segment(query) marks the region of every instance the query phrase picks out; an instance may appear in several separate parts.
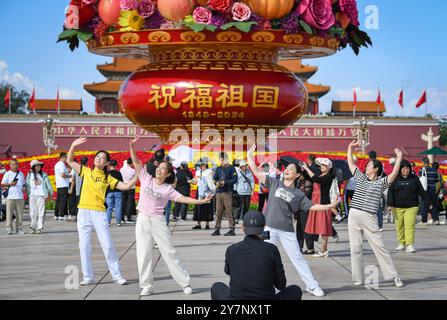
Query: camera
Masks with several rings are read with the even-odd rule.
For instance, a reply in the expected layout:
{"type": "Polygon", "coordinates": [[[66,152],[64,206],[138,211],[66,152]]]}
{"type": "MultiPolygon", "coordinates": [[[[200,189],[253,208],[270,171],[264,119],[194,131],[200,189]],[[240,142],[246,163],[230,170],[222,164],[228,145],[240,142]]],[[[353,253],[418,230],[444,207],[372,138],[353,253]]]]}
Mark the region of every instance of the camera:
{"type": "Polygon", "coordinates": [[[263,240],[270,240],[270,231],[264,231],[261,237],[263,240]]]}

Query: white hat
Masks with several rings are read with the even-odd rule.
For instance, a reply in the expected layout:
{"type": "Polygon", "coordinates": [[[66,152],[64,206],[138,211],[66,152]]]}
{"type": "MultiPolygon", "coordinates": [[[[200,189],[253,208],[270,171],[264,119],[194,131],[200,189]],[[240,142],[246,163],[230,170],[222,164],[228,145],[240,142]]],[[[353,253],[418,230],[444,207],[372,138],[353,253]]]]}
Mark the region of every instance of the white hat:
{"type": "Polygon", "coordinates": [[[31,169],[32,168],[37,165],[39,165],[43,166],[45,164],[37,160],[32,160],[30,164],[31,169]]]}
{"type": "Polygon", "coordinates": [[[317,165],[322,166],[320,165],[324,165],[327,166],[330,170],[333,166],[332,161],[326,158],[318,158],[315,160],[317,165]]]}
{"type": "Polygon", "coordinates": [[[242,167],[247,165],[247,162],[245,160],[241,160],[239,163],[239,167],[242,167]]]}

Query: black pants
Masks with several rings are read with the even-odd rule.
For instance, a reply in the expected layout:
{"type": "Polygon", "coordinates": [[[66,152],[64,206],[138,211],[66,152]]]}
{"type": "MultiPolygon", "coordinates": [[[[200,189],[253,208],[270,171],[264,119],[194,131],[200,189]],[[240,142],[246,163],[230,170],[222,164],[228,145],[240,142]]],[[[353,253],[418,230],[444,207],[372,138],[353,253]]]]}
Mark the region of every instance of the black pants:
{"type": "Polygon", "coordinates": [[[304,231],[306,227],[308,216],[308,212],[300,212],[295,215],[296,219],[297,217],[296,230],[296,234],[300,247],[302,251],[304,246],[304,241],[306,242],[306,246],[308,250],[314,250],[314,242],[318,240],[318,235],[314,235],[305,233],[304,231]]]}
{"type": "MultiPolygon", "coordinates": [[[[296,285],[292,285],[287,287],[269,299],[263,299],[266,300],[301,300],[302,294],[302,290],[296,285]]],[[[236,300],[231,296],[230,292],[230,288],[224,283],[218,282],[213,285],[211,289],[211,300],[236,300]]]]}
{"type": "Polygon", "coordinates": [[[174,218],[178,218],[180,216],[182,220],[186,220],[187,218],[188,204],[178,203],[176,202],[174,206],[174,218]]]}
{"type": "Polygon", "coordinates": [[[66,188],[57,188],[57,197],[55,207],[55,217],[60,217],[67,216],[68,214],[68,193],[69,187],[64,187],[66,188]]]}
{"type": "Polygon", "coordinates": [[[75,193],[69,195],[68,199],[69,207],[69,214],[72,216],[76,216],[77,214],[77,204],[78,206],[77,198],[75,193]]]}
{"type": "Polygon", "coordinates": [[[238,208],[237,207],[235,212],[236,212],[235,216],[236,220],[243,219],[246,213],[249,211],[250,207],[251,195],[239,195],[240,200],[240,204],[238,208]]]}
{"type": "Polygon", "coordinates": [[[262,212],[262,211],[264,207],[265,201],[268,200],[269,193],[261,193],[259,194],[259,198],[258,211],[261,212],[262,212]]]}
{"type": "Polygon", "coordinates": [[[132,190],[124,191],[122,193],[122,213],[123,221],[125,216],[127,217],[127,220],[132,220],[132,215],[136,215],[135,196],[135,189],[130,189],[132,190]]]}

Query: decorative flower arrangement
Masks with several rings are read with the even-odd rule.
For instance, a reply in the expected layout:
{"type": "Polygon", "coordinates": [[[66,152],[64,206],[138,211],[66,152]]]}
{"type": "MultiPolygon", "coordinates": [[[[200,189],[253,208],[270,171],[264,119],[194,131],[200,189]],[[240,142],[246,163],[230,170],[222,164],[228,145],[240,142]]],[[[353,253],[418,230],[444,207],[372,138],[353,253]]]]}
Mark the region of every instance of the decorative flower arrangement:
{"type": "Polygon", "coordinates": [[[67,13],[63,31],[59,37],[59,41],[67,41],[72,51],[79,46],[80,41],[86,42],[93,38],[97,40],[107,32],[116,31],[137,31],[147,29],[180,29],[189,28],[196,32],[206,30],[211,31],[226,30],[232,28],[245,32],[274,29],[281,30],[289,34],[303,32],[325,37],[335,37],[340,40],[340,49],[350,46],[357,55],[361,47],[367,47],[373,43],[367,34],[359,29],[359,22],[357,0],[270,0],[266,1],[256,0],[71,0],[67,13]]]}

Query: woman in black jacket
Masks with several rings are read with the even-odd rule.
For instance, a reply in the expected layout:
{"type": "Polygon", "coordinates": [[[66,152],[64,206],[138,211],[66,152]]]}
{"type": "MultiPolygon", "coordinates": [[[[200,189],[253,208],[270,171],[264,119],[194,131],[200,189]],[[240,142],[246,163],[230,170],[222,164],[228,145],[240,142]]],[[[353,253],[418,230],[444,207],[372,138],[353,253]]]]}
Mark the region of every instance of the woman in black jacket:
{"type": "Polygon", "coordinates": [[[398,251],[403,251],[406,247],[406,252],[411,253],[416,252],[413,246],[414,242],[416,218],[419,208],[419,196],[423,199],[424,203],[428,204],[429,199],[419,179],[412,171],[411,164],[406,160],[401,161],[400,174],[390,187],[388,193],[388,206],[393,208],[393,212],[395,216],[395,220],[398,242],[399,240],[399,246],[395,249],[398,251]]]}

